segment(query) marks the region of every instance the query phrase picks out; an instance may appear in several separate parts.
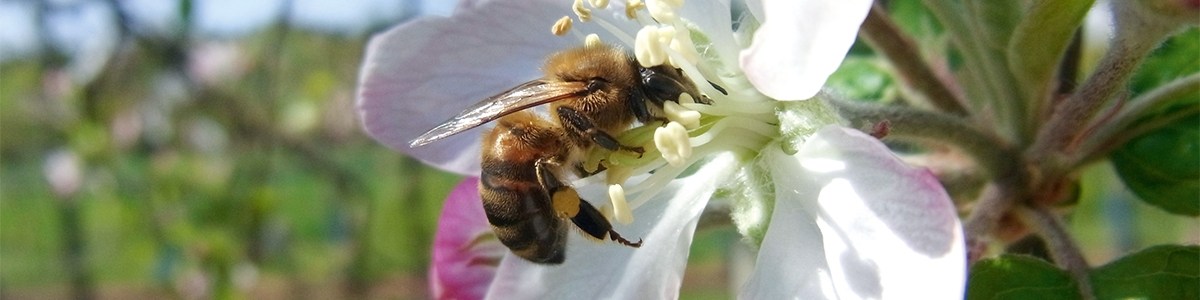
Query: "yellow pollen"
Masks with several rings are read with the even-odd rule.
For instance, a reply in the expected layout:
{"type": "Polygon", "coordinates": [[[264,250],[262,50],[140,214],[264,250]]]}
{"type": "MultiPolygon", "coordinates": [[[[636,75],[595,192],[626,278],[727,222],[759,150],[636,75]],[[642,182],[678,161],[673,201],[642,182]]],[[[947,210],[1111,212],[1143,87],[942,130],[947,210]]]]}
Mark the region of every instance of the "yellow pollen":
{"type": "Polygon", "coordinates": [[[557,36],[562,36],[571,29],[572,25],[572,21],[570,17],[564,16],[554,23],[551,29],[551,33],[557,36]]]}
{"type": "Polygon", "coordinates": [[[577,215],[579,211],[579,207],[581,199],[574,189],[567,188],[556,192],[552,196],[552,205],[555,211],[561,215],[569,218],[577,215]]]}

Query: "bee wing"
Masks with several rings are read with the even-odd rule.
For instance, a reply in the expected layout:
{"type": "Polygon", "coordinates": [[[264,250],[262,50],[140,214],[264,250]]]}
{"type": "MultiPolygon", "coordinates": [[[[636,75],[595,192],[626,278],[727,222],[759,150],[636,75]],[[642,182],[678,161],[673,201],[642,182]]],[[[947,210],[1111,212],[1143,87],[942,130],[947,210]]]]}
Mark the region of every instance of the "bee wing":
{"type": "Polygon", "coordinates": [[[586,82],[570,82],[535,80],[520,85],[509,90],[483,100],[466,109],[456,116],[421,135],[410,142],[410,147],[417,147],[476,127],[506,115],[542,104],[583,96],[588,90],[586,82]]]}

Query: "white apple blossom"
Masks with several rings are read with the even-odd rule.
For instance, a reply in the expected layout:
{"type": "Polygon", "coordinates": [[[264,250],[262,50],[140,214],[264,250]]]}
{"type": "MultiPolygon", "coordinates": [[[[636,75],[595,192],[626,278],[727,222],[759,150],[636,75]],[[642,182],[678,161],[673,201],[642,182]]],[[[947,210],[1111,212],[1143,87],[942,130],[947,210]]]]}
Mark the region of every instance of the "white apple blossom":
{"type": "Polygon", "coordinates": [[[479,174],[479,128],[422,147],[410,148],[407,142],[472,103],[538,76],[541,59],[554,52],[598,40],[630,49],[644,66],[668,63],[683,70],[712,104],[697,104],[684,97],[666,108],[671,123],[664,126],[648,125],[635,130],[655,130],[645,157],[609,167],[606,173],[574,182],[582,197],[598,204],[614,199],[609,211],[617,228],[624,236],[644,239],[641,249],[596,243],[572,234],[564,263],[556,266],[538,265],[508,254],[502,259],[486,294],[494,298],[677,298],[696,222],[718,189],[734,201],[733,220],[752,241],[761,241],[755,270],[739,294],[746,299],[880,298],[907,299],[962,298],[965,285],[966,263],[961,226],[949,197],[929,172],[905,165],[874,137],[840,126],[841,122],[821,101],[790,101],[813,98],[847,52],[872,2],[861,0],[778,0],[746,1],[744,10],[732,10],[729,1],[657,1],[617,3],[547,0],[513,1],[462,1],[452,17],[425,17],[394,28],[372,39],[361,74],[359,108],[367,132],[378,141],[436,167],[466,175],[479,174]],[[565,15],[578,18],[560,37],[547,30],[565,15]]]}

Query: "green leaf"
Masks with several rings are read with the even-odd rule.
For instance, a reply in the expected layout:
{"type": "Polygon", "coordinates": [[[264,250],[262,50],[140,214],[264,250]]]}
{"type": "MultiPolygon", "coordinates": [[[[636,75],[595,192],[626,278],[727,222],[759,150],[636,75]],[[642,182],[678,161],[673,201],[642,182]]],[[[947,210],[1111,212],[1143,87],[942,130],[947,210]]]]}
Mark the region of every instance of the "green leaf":
{"type": "MultiPolygon", "coordinates": [[[[1200,73],[1200,55],[1195,55],[1200,52],[1200,29],[1193,28],[1168,39],[1146,58],[1142,65],[1131,80],[1130,87],[1134,95],[1139,95],[1178,78],[1193,74],[1200,73]]],[[[1199,93],[1192,98],[1200,98],[1199,93]]]]}
{"type": "Polygon", "coordinates": [[[848,56],[839,68],[827,79],[826,86],[843,94],[848,98],[875,101],[888,100],[895,83],[884,67],[880,65],[876,59],[860,56],[848,56]]]}
{"type": "Polygon", "coordinates": [[[1200,299],[1200,246],[1163,245],[1150,248],[1122,258],[1092,271],[1090,277],[1098,299],[1200,299]]]}
{"type": "Polygon", "coordinates": [[[970,300],[1029,299],[1080,299],[1077,286],[1067,273],[1044,261],[1036,258],[1020,255],[1004,255],[996,258],[979,261],[971,268],[968,289],[966,298],[970,300]]]}
{"type": "Polygon", "coordinates": [[[1041,101],[1047,96],[1055,85],[1054,76],[1064,53],[1094,0],[1034,0],[1027,11],[1026,17],[1018,24],[1008,45],[1008,64],[1021,87],[1026,99],[1041,101]]]}
{"type": "Polygon", "coordinates": [[[1177,121],[1166,127],[1131,140],[1113,154],[1112,161],[1118,173],[1127,186],[1144,201],[1172,213],[1200,217],[1200,158],[1200,119],[1200,114],[1177,121]]]}
{"type": "Polygon", "coordinates": [[[1005,1],[975,0],[966,2],[967,7],[975,17],[974,19],[978,26],[979,37],[985,46],[993,50],[1003,51],[1010,41],[1011,36],[1021,19],[1021,10],[1019,1],[1005,1]]]}

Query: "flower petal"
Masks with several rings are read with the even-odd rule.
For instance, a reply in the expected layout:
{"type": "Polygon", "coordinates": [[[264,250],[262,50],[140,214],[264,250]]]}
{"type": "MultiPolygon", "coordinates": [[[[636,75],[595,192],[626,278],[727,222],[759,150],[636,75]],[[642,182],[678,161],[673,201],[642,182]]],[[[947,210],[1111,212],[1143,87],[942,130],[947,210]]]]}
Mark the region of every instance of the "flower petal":
{"type": "MultiPolygon", "coordinates": [[[[410,140],[454,116],[473,103],[540,76],[539,68],[544,58],[553,52],[582,44],[583,32],[598,32],[606,42],[619,41],[591,22],[578,24],[572,34],[561,38],[550,34],[550,27],[563,15],[570,12],[570,1],[536,0],[532,1],[482,1],[459,6],[452,17],[426,16],[401,25],[373,38],[368,47],[359,82],[358,107],[367,133],[383,144],[445,170],[467,175],[479,173],[480,129],[474,129],[416,149],[408,146],[410,140]]],[[[618,22],[617,26],[627,25],[626,32],[636,32],[633,22],[618,22]]]]}
{"type": "Polygon", "coordinates": [[[692,1],[681,7],[678,12],[679,16],[695,25],[698,30],[706,36],[711,43],[708,47],[717,52],[715,56],[721,59],[722,66],[737,67],[735,60],[740,49],[733,34],[733,28],[731,16],[732,12],[729,0],[707,0],[705,1],[692,1]]]}
{"type": "Polygon", "coordinates": [[[929,171],[907,166],[875,139],[855,130],[830,126],[820,130],[793,156],[787,156],[775,150],[767,157],[775,168],[777,195],[775,214],[762,246],[759,268],[785,266],[815,267],[790,274],[783,272],[755,277],[760,281],[784,278],[783,286],[795,281],[812,287],[818,281],[821,286],[803,290],[801,298],[822,297],[905,299],[961,299],[965,288],[966,256],[961,227],[954,207],[944,190],[929,171]],[[814,222],[819,230],[820,242],[809,240],[814,222]],[[787,234],[798,230],[786,226],[797,226],[804,234],[787,234]]]}
{"type": "Polygon", "coordinates": [[[816,222],[816,216],[819,210],[815,201],[821,186],[816,182],[808,180],[796,157],[786,155],[777,147],[768,146],[763,154],[771,168],[770,176],[774,179],[776,199],[770,222],[759,251],[754,272],[743,287],[739,298],[746,299],[832,299],[836,298],[829,268],[826,262],[821,232],[816,222]]]}
{"type": "Polygon", "coordinates": [[[813,97],[824,84],[828,76],[837,69],[855,39],[858,29],[870,8],[872,1],[868,0],[761,0],[765,17],[762,25],[755,33],[751,46],[741,52],[740,63],[750,82],[765,95],[778,100],[801,100],[813,97]]]}
{"type": "MultiPolygon", "coordinates": [[[[638,299],[660,299],[677,298],[696,223],[715,189],[733,170],[735,160],[732,155],[726,154],[715,158],[689,177],[672,181],[665,190],[634,211],[635,217],[634,223],[628,227],[617,225],[616,230],[631,240],[642,238],[644,242],[640,248],[635,249],[608,242],[597,242],[585,239],[579,234],[571,232],[567,247],[566,262],[557,266],[537,265],[509,254],[503,259],[488,298],[507,299],[572,299],[584,294],[589,298],[638,299]]],[[[606,198],[603,186],[591,185],[579,190],[585,198],[597,200],[606,198]]]]}
{"type": "Polygon", "coordinates": [[[484,213],[477,187],[479,178],[468,177],[453,189],[445,201],[438,223],[429,275],[431,291],[435,299],[481,299],[492,281],[500,260],[508,251],[495,237],[484,213]]]}

